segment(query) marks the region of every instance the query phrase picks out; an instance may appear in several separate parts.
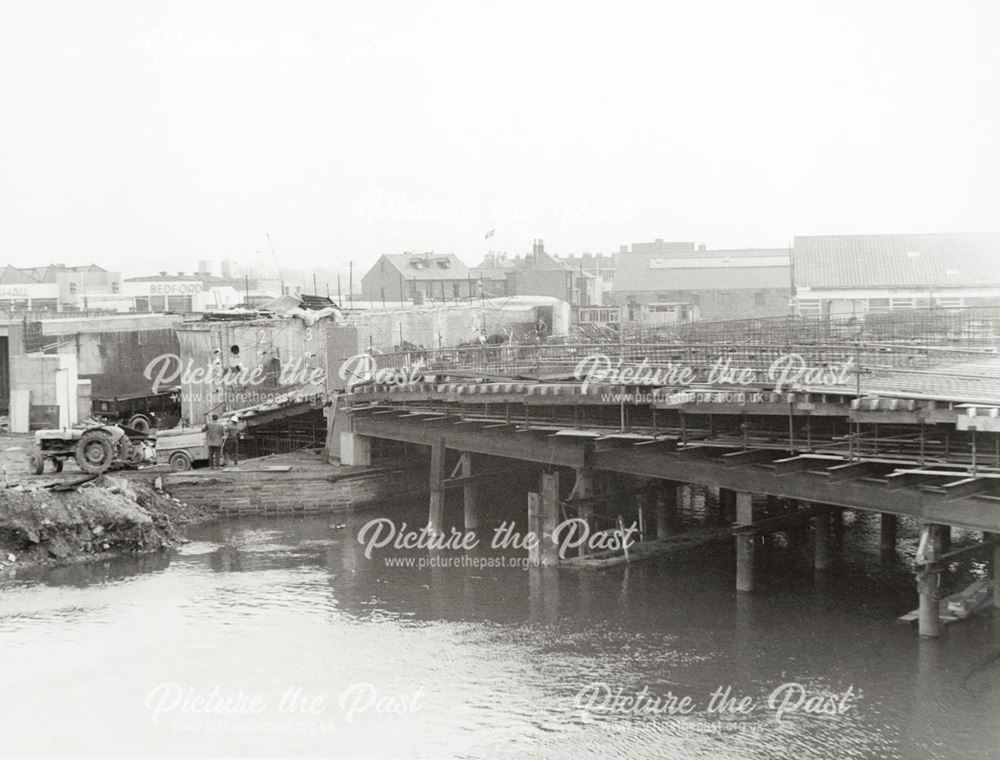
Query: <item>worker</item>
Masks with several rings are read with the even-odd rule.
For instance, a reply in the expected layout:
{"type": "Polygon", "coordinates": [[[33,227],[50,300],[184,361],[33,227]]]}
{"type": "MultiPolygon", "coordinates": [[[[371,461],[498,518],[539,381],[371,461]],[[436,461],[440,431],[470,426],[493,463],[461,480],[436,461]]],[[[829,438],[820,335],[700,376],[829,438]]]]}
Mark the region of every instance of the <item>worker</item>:
{"type": "Polygon", "coordinates": [[[225,425],[219,422],[219,418],[218,414],[211,414],[211,421],[207,423],[203,429],[206,434],[206,443],[209,453],[210,469],[216,469],[222,466],[221,456],[223,447],[227,436],[227,429],[225,425]]]}
{"type": "Polygon", "coordinates": [[[234,466],[239,464],[239,419],[238,415],[233,415],[230,419],[227,428],[227,437],[222,456],[223,462],[226,460],[226,448],[234,466]]]}

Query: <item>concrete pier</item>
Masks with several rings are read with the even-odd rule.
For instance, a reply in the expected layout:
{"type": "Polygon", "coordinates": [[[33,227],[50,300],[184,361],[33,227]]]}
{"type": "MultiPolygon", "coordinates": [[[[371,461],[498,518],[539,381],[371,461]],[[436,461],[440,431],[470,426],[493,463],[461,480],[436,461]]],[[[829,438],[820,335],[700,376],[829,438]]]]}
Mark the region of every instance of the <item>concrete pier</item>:
{"type": "MultiPolygon", "coordinates": [[[[750,592],[754,589],[753,570],[756,535],[751,532],[736,534],[737,571],[736,584],[737,591],[744,592],[750,592]]],[[[736,524],[741,525],[751,525],[753,521],[753,511],[752,494],[745,492],[735,492],[735,502],[736,524]]]]}
{"type": "Polygon", "coordinates": [[[553,542],[553,535],[560,521],[559,514],[559,476],[557,471],[542,473],[541,508],[541,538],[542,542],[540,559],[542,566],[549,567],[557,565],[559,560],[557,545],[553,542]]]}
{"type": "MultiPolygon", "coordinates": [[[[594,477],[593,470],[588,467],[580,467],[575,470],[576,482],[575,480],[574,497],[580,499],[591,499],[594,495],[594,477]]],[[[589,530],[593,530],[594,516],[594,504],[584,502],[580,507],[578,517],[585,521],[589,530]]],[[[577,549],[580,556],[584,555],[587,551],[586,545],[582,545],[577,549]]]]}
{"type": "MultiPolygon", "coordinates": [[[[464,514],[464,526],[466,531],[475,531],[478,527],[479,518],[478,509],[477,488],[474,481],[470,480],[463,484],[464,514]]],[[[462,477],[471,479],[474,474],[472,456],[468,451],[461,455],[461,473],[462,477]]]]}
{"type": "MultiPolygon", "coordinates": [[[[917,574],[917,584],[919,599],[918,626],[919,635],[923,637],[938,637],[940,633],[940,571],[926,568],[917,574]]],[[[944,539],[944,526],[936,524],[925,524],[920,542],[924,550],[922,559],[927,563],[934,563],[940,555],[944,539]]]]}
{"type": "Polygon", "coordinates": [[[349,432],[340,432],[340,462],[345,465],[360,466],[370,466],[372,462],[370,437],[349,432]]]}
{"type": "Polygon", "coordinates": [[[444,482],[446,475],[445,469],[446,461],[446,453],[445,438],[440,438],[432,443],[431,447],[430,486],[430,498],[428,522],[428,528],[431,534],[438,535],[443,532],[443,525],[445,498],[445,489],[444,482]]]}

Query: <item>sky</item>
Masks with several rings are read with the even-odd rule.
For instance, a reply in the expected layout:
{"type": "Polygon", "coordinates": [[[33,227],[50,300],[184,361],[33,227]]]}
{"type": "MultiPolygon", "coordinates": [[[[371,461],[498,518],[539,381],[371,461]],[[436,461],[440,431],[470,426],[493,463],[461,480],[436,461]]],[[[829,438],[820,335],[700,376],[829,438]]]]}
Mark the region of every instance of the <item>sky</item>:
{"type": "Polygon", "coordinates": [[[194,269],[200,258],[251,259],[272,240],[281,267],[367,267],[383,252],[450,251],[474,265],[488,249],[523,254],[537,237],[555,254],[618,250],[622,244],[654,239],[703,241],[712,247],[786,247],[794,235],[866,233],[980,231],[999,230],[1000,45],[995,44],[1000,7],[994,2],[522,2],[316,2],[87,0],[0,0],[0,264],[94,263],[131,275],[194,269]]]}

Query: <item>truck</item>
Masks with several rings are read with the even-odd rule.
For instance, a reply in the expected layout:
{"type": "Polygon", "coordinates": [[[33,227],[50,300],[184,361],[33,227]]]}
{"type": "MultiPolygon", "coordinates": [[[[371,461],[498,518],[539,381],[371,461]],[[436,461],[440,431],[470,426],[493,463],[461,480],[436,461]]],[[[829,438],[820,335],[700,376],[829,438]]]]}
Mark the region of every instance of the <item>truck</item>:
{"type": "Polygon", "coordinates": [[[110,469],[132,468],[156,462],[156,435],[120,425],[107,425],[92,421],[83,425],[66,429],[45,429],[36,431],[34,445],[29,455],[29,468],[34,475],[42,475],[46,461],[50,462],[55,472],[61,472],[65,459],[74,459],[82,471],[91,474],[99,474],[110,469]]]}
{"type": "Polygon", "coordinates": [[[118,423],[141,432],[147,432],[153,429],[171,429],[181,421],[180,385],[160,392],[128,394],[111,398],[96,398],[92,400],[92,415],[109,423],[118,423]]]}

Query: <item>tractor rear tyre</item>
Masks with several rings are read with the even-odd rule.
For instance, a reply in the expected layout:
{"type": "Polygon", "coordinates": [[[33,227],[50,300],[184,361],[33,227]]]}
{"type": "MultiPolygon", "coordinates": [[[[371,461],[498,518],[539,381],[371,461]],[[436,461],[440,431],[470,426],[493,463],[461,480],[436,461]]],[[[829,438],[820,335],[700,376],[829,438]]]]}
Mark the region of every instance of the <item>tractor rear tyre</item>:
{"type": "Polygon", "coordinates": [[[82,435],[77,445],[76,454],[76,461],[82,470],[91,474],[99,474],[109,469],[113,462],[115,456],[114,447],[108,434],[99,430],[91,430],[82,435]]]}

